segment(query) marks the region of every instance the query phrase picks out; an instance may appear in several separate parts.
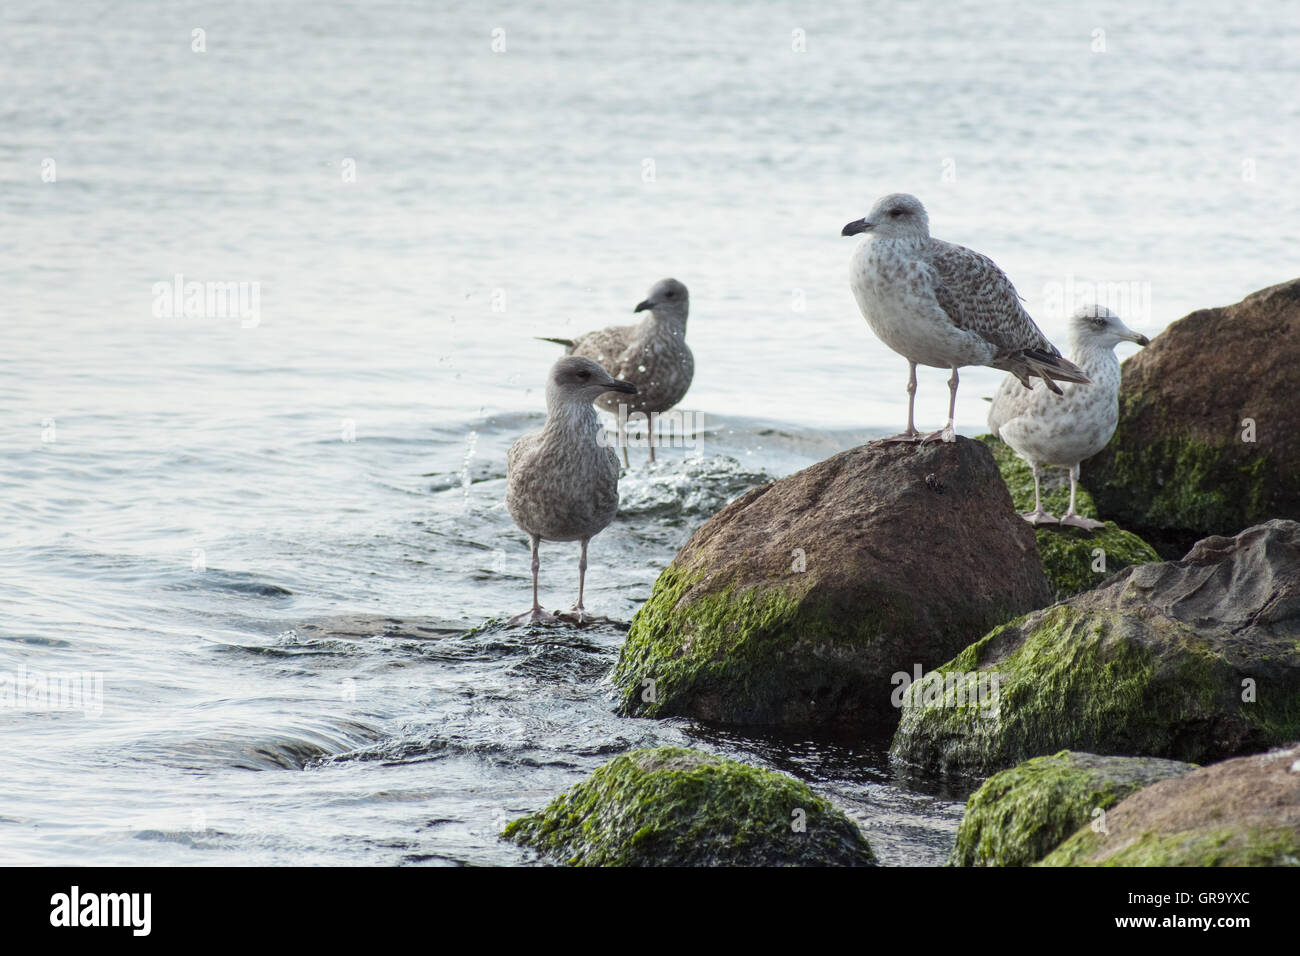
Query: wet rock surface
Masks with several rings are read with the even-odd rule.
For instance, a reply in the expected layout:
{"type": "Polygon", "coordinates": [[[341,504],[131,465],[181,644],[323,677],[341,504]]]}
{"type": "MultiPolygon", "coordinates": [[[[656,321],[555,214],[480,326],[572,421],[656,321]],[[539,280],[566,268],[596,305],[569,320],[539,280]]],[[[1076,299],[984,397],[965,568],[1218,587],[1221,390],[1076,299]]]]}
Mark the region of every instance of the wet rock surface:
{"type": "Polygon", "coordinates": [[[1226,761],[1156,783],[1133,794],[1106,813],[1104,830],[1086,827],[1078,831],[1041,862],[1046,866],[1110,865],[1139,866],[1300,866],[1300,745],[1293,744],[1286,748],[1226,761]]]}
{"type": "Polygon", "coordinates": [[[1300,278],[1258,291],[1233,305],[1195,311],[1170,326],[1122,366],[1119,425],[1110,445],[1083,465],[1089,489],[1102,512],[1150,541],[1166,557],[1177,557],[1196,540],[1210,534],[1230,534],[1271,517],[1300,519],[1300,401],[1300,278]]]}
{"type": "Polygon", "coordinates": [[[685,748],[665,747],[632,751],[613,759],[540,811],[509,823],[502,836],[534,849],[550,861],[576,866],[869,866],[876,862],[869,844],[852,821],[802,783],[786,775],[685,748]]]}
{"type": "Polygon", "coordinates": [[[1101,818],[1104,812],[1129,795],[1157,781],[1196,770],[1193,764],[1148,757],[1110,757],[1064,750],[1054,755],[1034,758],[991,777],[971,796],[948,864],[956,866],[1026,866],[1040,860],[1078,830],[1101,818]]]}
{"type": "Polygon", "coordinates": [[[696,531],[657,581],[651,597],[635,617],[615,673],[625,713],[646,716],[685,715],[723,723],[783,727],[831,727],[886,734],[898,720],[893,674],[937,666],[997,625],[1051,600],[1030,527],[1018,516],[990,452],[982,443],[962,438],[951,444],[859,446],[781,480],[753,489],[715,515],[696,531]]]}
{"type": "Polygon", "coordinates": [[[903,762],[948,773],[986,774],[1064,748],[1100,753],[1157,756],[1201,763],[1264,749],[1300,737],[1300,523],[1276,520],[1249,529],[1232,538],[1212,537],[1199,542],[1182,561],[1127,567],[1102,587],[998,628],[940,669],[942,673],[998,675],[996,707],[957,706],[944,697],[906,706],[891,752],[903,762]]]}

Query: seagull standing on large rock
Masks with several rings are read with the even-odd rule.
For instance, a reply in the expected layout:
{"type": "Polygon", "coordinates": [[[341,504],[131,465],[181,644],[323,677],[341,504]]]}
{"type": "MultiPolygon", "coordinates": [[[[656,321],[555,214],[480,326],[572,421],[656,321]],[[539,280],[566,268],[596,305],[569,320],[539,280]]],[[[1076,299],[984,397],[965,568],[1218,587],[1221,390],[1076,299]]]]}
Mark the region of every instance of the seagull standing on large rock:
{"type": "Polygon", "coordinates": [[[589,541],[612,521],[618,509],[619,461],[599,421],[592,401],[605,392],[636,395],[636,385],[614,380],[597,362],[584,357],[562,357],[552,366],[546,386],[547,418],[542,430],[522,436],[511,445],[507,457],[506,505],[514,521],[530,537],[532,558],[533,608],[509,620],[511,625],[556,620],[556,616],[543,610],[538,600],[539,541],[581,541],[578,601],[571,610],[579,624],[589,620],[582,603],[589,541]]]}
{"type": "Polygon", "coordinates": [[[1150,341],[1127,327],[1118,315],[1099,305],[1081,307],[1070,319],[1070,356],[1092,381],[1090,385],[1065,384],[1060,397],[1048,395],[1046,389],[1033,382],[1027,391],[1011,374],[1004,379],[993,399],[988,418],[989,428],[1031,465],[1035,486],[1035,509],[1022,517],[1036,525],[1054,523],[1059,520],[1043,510],[1040,498],[1040,475],[1043,464],[1068,467],[1070,480],[1069,508],[1058,523],[1095,531],[1104,524],[1076,514],[1076,492],[1081,461],[1099,453],[1112,438],[1118,422],[1118,392],[1121,380],[1120,363],[1113,350],[1120,341],[1131,341],[1145,347],[1150,341]]]}
{"type": "Polygon", "coordinates": [[[896,193],[879,199],[866,217],[843,226],[842,236],[862,235],[852,258],[849,280],[862,313],[878,338],[909,361],[907,429],[883,442],[955,441],[954,418],[959,366],[982,365],[1009,371],[1027,389],[1032,375],[1041,378],[1051,392],[1062,393],[1056,380],[1085,384],[1089,381],[1083,371],[1060,355],[1027,314],[1011,281],[989,258],[967,248],[930,237],[928,216],[921,202],[910,194],[896,193]],[[948,422],[943,429],[922,437],[913,424],[917,365],[952,369],[948,422]]]}
{"type": "Polygon", "coordinates": [[[668,411],[684,398],[692,382],[694,367],[693,354],[684,341],[689,307],[689,295],[685,285],[673,278],[665,278],[655,284],[645,299],[635,307],[634,313],[649,312],[644,320],[636,325],[611,327],[587,333],[575,339],[542,338],[565,347],[567,354],[585,356],[599,362],[618,381],[635,383],[637,397],[631,401],[619,392],[603,394],[596,402],[598,406],[619,416],[619,436],[625,464],[630,466],[624,436],[627,414],[643,412],[648,418],[650,460],[655,461],[653,416],[668,411]]]}

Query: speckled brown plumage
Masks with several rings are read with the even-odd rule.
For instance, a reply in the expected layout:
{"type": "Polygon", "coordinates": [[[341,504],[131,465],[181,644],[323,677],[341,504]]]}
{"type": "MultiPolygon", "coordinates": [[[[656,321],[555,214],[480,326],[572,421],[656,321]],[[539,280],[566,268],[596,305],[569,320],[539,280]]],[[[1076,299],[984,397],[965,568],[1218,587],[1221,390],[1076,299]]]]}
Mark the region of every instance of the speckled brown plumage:
{"type": "Polygon", "coordinates": [[[592,402],[597,396],[611,388],[630,394],[635,386],[615,382],[599,364],[584,357],[563,357],[552,366],[546,389],[547,421],[540,430],[522,436],[511,445],[507,455],[506,506],[516,524],[529,535],[532,544],[534,601],[531,611],[517,617],[513,622],[546,620],[551,616],[541,610],[537,595],[540,541],[581,541],[579,599],[573,608],[581,621],[586,615],[582,605],[588,540],[612,522],[618,507],[619,463],[611,441],[602,428],[592,402]]]}
{"type": "MultiPolygon", "coordinates": [[[[564,345],[568,354],[588,357],[599,363],[617,380],[636,384],[637,396],[609,392],[596,399],[597,406],[617,415],[623,405],[627,415],[637,412],[648,414],[667,412],[683,399],[691,384],[694,370],[694,356],[684,340],[689,309],[689,295],[686,287],[675,279],[667,278],[657,282],[635,310],[649,312],[640,324],[610,327],[587,333],[575,339],[545,339],[564,345]]],[[[649,454],[654,458],[653,443],[649,454]]]]}

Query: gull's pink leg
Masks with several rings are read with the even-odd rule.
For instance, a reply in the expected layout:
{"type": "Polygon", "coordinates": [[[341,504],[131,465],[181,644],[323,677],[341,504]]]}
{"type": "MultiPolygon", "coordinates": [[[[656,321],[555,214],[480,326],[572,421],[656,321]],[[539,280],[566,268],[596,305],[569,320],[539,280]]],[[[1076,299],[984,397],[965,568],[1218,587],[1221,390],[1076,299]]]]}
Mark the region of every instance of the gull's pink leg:
{"type": "Polygon", "coordinates": [[[1030,462],[1033,475],[1035,488],[1035,510],[1021,516],[1035,526],[1043,524],[1058,524],[1058,519],[1045,511],[1041,506],[1040,489],[1040,466],[1035,462],[1030,462]]]}
{"type": "Polygon", "coordinates": [[[950,402],[948,420],[944,428],[927,435],[922,439],[922,444],[927,444],[933,441],[942,441],[948,443],[955,442],[956,438],[954,423],[956,394],[959,381],[957,366],[952,366],[952,375],[948,382],[950,393],[950,402]]]}
{"type": "Polygon", "coordinates": [[[507,626],[516,626],[524,624],[552,621],[556,619],[554,615],[542,609],[538,599],[538,583],[540,563],[539,554],[540,538],[534,534],[531,538],[531,546],[532,556],[531,567],[533,587],[533,604],[531,609],[512,618],[507,622],[507,626]]]}
{"type": "Polygon", "coordinates": [[[913,443],[919,441],[921,437],[914,424],[914,400],[917,387],[916,378],[916,363],[909,360],[909,378],[906,391],[909,397],[907,428],[902,433],[891,436],[874,440],[870,444],[899,443],[913,443]]]}
{"type": "Polygon", "coordinates": [[[584,623],[588,620],[583,603],[585,583],[585,572],[587,568],[587,555],[589,539],[582,539],[579,566],[579,593],[577,602],[571,609],[570,613],[576,616],[578,623],[584,623]]]}
{"type": "Polygon", "coordinates": [[[1078,527],[1088,531],[1093,531],[1104,527],[1104,522],[1098,521],[1081,516],[1076,513],[1076,494],[1079,466],[1077,463],[1070,468],[1071,491],[1069,505],[1066,515],[1061,518],[1060,524],[1078,527]]]}
{"type": "Polygon", "coordinates": [[[564,620],[580,625],[600,623],[612,623],[608,617],[594,616],[587,613],[584,606],[585,572],[587,568],[587,555],[589,539],[583,539],[581,543],[581,551],[579,565],[579,590],[578,601],[570,610],[561,616],[564,620]]]}

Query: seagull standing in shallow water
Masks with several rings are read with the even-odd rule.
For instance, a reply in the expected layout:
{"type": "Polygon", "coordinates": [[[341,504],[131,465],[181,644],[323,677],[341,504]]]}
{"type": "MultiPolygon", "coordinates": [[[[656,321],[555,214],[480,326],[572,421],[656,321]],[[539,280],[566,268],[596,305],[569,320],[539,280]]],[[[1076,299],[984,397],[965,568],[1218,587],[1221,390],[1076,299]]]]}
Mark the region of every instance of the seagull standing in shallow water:
{"type": "Polygon", "coordinates": [[[640,324],[611,327],[587,333],[575,339],[541,338],[565,346],[567,354],[585,356],[599,362],[615,379],[637,385],[637,399],[629,400],[622,394],[607,393],[596,400],[598,406],[617,415],[622,406],[619,428],[624,464],[630,466],[623,433],[627,415],[639,412],[648,416],[649,459],[655,461],[653,416],[671,409],[684,397],[692,382],[694,367],[693,353],[684,341],[689,310],[689,296],[686,286],[675,279],[665,277],[651,288],[646,298],[635,307],[634,313],[648,312],[640,324]]]}
{"type": "Polygon", "coordinates": [[[571,610],[579,624],[590,620],[583,606],[588,541],[612,521],[618,509],[618,459],[600,423],[592,401],[607,391],[636,395],[636,385],[615,380],[596,362],[587,358],[571,356],[559,359],[550,370],[546,387],[547,419],[542,429],[522,436],[511,445],[507,455],[506,505],[514,522],[530,536],[532,560],[533,608],[511,619],[509,625],[555,620],[557,616],[543,610],[538,600],[539,541],[581,541],[578,601],[571,610]]]}
{"type": "Polygon", "coordinates": [[[1035,487],[1035,508],[1023,517],[1035,525],[1055,523],[1059,520],[1043,510],[1040,498],[1040,474],[1043,464],[1068,467],[1071,487],[1068,511],[1058,522],[1092,531],[1104,524],[1076,514],[1076,496],[1080,462],[1100,452],[1112,437],[1118,422],[1118,391],[1121,379],[1120,363],[1113,350],[1120,341],[1132,341],[1143,347],[1149,344],[1148,338],[1128,328],[1119,317],[1105,307],[1093,305],[1080,308],[1070,319],[1071,358],[1092,379],[1092,385],[1064,385],[1061,397],[1047,395],[1045,388],[1033,387],[1026,391],[1012,375],[1004,379],[994,397],[988,416],[988,427],[1031,465],[1035,487]]]}
{"type": "Polygon", "coordinates": [[[919,199],[899,192],[879,199],[866,217],[843,226],[842,236],[862,235],[851,261],[850,282],[861,311],[877,337],[909,361],[907,430],[881,442],[955,441],[954,418],[959,366],[984,365],[1008,371],[1027,389],[1032,375],[1041,378],[1051,392],[1062,394],[1058,381],[1087,384],[1089,380],[1082,370],[1064,358],[1035,325],[1007,276],[986,256],[930,236],[928,217],[919,199]],[[943,429],[922,437],[913,424],[917,365],[952,369],[948,422],[943,429]]]}

